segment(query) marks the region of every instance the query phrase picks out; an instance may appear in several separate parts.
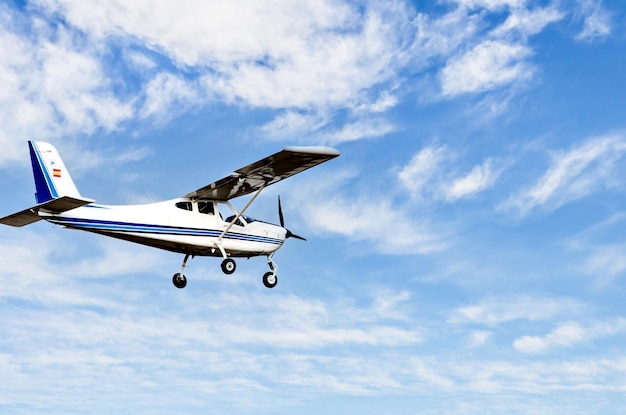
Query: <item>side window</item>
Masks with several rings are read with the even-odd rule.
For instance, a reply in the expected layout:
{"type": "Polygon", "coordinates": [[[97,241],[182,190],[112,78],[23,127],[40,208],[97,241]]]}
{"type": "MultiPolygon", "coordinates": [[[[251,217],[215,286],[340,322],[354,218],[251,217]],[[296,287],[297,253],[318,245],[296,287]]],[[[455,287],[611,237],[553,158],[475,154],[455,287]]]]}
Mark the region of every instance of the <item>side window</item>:
{"type": "MultiPolygon", "coordinates": [[[[234,215],[231,216],[225,219],[225,221],[230,223],[231,222],[233,221],[236,216],[234,215]]],[[[236,225],[241,226],[245,226],[243,222],[239,219],[237,219],[237,221],[235,223],[236,225]]]]}
{"type": "Polygon", "coordinates": [[[199,201],[197,204],[199,213],[214,215],[214,213],[215,215],[213,202],[205,201],[199,201]]]}
{"type": "Polygon", "coordinates": [[[183,210],[192,211],[192,206],[191,202],[178,202],[174,205],[178,208],[183,210]]]}

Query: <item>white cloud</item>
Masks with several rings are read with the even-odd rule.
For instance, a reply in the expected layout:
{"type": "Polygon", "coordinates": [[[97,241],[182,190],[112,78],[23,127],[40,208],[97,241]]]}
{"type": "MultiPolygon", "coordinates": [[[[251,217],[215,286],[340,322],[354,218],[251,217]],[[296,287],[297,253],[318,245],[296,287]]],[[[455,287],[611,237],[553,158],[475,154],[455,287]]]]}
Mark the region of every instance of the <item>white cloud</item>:
{"type": "Polygon", "coordinates": [[[415,38],[410,48],[410,52],[413,57],[410,64],[414,66],[419,70],[425,68],[434,63],[438,64],[437,59],[444,58],[453,54],[464,44],[471,41],[477,37],[482,23],[479,16],[470,14],[463,10],[458,9],[439,16],[434,16],[420,13],[414,18],[415,38]]]}
{"type": "Polygon", "coordinates": [[[263,136],[272,140],[297,140],[303,137],[309,136],[326,125],[329,121],[329,117],[325,114],[317,112],[313,113],[307,113],[291,110],[287,110],[279,114],[270,122],[262,126],[258,130],[263,136]]]}
{"type": "MultiPolygon", "coordinates": [[[[174,67],[160,73],[155,61],[136,49],[121,52],[131,71],[135,71],[140,85],[116,85],[115,92],[98,96],[100,102],[87,99],[80,92],[65,102],[97,115],[92,127],[117,128],[122,121],[134,116],[167,122],[188,106],[202,106],[213,100],[239,105],[278,109],[286,111],[266,126],[266,138],[275,139],[288,136],[290,126],[302,130],[307,127],[320,128],[338,118],[333,110],[346,108],[360,114],[349,118],[341,128],[309,137],[314,140],[336,143],[383,136],[398,129],[392,122],[383,118],[368,120],[368,114],[382,114],[397,105],[398,98],[391,95],[406,78],[424,70],[441,58],[447,59],[447,66],[440,72],[441,94],[447,97],[515,85],[532,77],[535,70],[524,60],[533,53],[523,37],[538,33],[549,23],[562,17],[554,8],[534,8],[519,0],[468,0],[455,3],[461,6],[440,15],[430,16],[419,13],[407,2],[366,2],[363,7],[330,0],[315,2],[277,0],[261,3],[249,0],[235,4],[225,1],[207,3],[197,0],[184,0],[175,4],[164,1],[107,2],[89,5],[77,0],[38,0],[33,3],[44,16],[63,19],[63,30],[86,39],[103,50],[115,44],[136,45],[170,60],[174,67]],[[486,34],[484,29],[488,15],[504,11],[508,19],[498,28],[486,34]],[[295,114],[310,118],[298,126],[295,114]],[[512,31],[523,34],[521,39],[511,35],[512,31]],[[101,104],[107,104],[107,111],[99,111],[101,104]],[[485,13],[474,13],[477,8],[485,9],[485,13]]],[[[102,72],[97,78],[104,84],[117,82],[102,72]]]]}
{"type": "Polygon", "coordinates": [[[175,4],[167,2],[109,2],[85,7],[84,2],[69,0],[40,1],[49,10],[61,10],[70,22],[87,33],[100,38],[112,38],[131,35],[150,47],[170,57],[181,67],[212,68],[202,82],[210,96],[216,94],[230,102],[240,101],[250,105],[278,108],[289,107],[305,109],[315,106],[340,106],[360,100],[361,91],[388,80],[395,75],[402,55],[403,27],[410,28],[406,16],[407,10],[402,3],[380,7],[370,3],[363,9],[328,0],[317,2],[275,0],[270,2],[245,1],[236,5],[229,1],[207,2],[187,0],[175,4]]]}
{"type": "Polygon", "coordinates": [[[601,277],[606,280],[609,280],[618,275],[623,274],[626,269],[626,245],[622,244],[617,244],[615,245],[610,245],[596,246],[587,260],[584,266],[584,269],[587,273],[601,277]]]}
{"type": "Polygon", "coordinates": [[[486,300],[481,303],[460,307],[453,311],[451,316],[449,322],[455,324],[481,324],[491,327],[517,320],[526,320],[533,321],[548,320],[561,315],[569,315],[579,313],[584,307],[574,300],[563,298],[537,298],[526,296],[507,298],[486,300]]]}
{"type": "MultiPolygon", "coordinates": [[[[236,5],[226,1],[208,3],[197,0],[184,0],[176,4],[163,1],[110,2],[87,6],[83,2],[72,0],[38,0],[37,4],[44,14],[62,16],[69,29],[77,29],[91,41],[106,47],[112,43],[137,44],[171,60],[175,67],[170,71],[159,74],[154,61],[134,49],[124,53],[126,61],[141,79],[140,90],[131,92],[139,117],[168,121],[183,109],[193,105],[200,106],[214,100],[237,105],[278,109],[287,111],[266,127],[266,138],[276,139],[290,132],[282,122],[286,114],[325,114],[315,120],[330,123],[332,110],[347,108],[361,113],[340,129],[322,134],[316,140],[335,143],[385,135],[397,128],[385,119],[374,121],[366,119],[368,113],[384,113],[398,102],[389,92],[398,86],[397,77],[411,58],[408,51],[414,32],[411,17],[415,14],[410,5],[403,2],[386,3],[370,2],[361,7],[331,0],[316,2],[276,0],[261,3],[248,0],[236,5]]],[[[123,85],[130,90],[135,85],[123,85]]]]}
{"type": "Polygon", "coordinates": [[[444,250],[448,245],[449,230],[442,224],[435,232],[435,226],[427,220],[413,215],[404,207],[394,203],[392,194],[384,190],[368,189],[367,193],[360,195],[348,194],[342,190],[346,182],[354,178],[355,173],[334,171],[329,177],[319,176],[315,182],[309,182],[290,191],[301,207],[301,215],[307,220],[307,225],[318,232],[338,234],[355,241],[367,241],[372,250],[389,254],[423,254],[444,250]]]}
{"type": "Polygon", "coordinates": [[[468,341],[468,347],[475,348],[483,346],[492,338],[494,333],[490,331],[475,330],[470,333],[468,341]]]}
{"type": "Polygon", "coordinates": [[[334,145],[345,142],[349,142],[359,140],[365,138],[377,138],[396,131],[396,127],[387,120],[379,118],[371,118],[367,119],[360,119],[353,122],[346,123],[342,128],[336,131],[331,131],[320,134],[320,140],[327,144],[334,145]]]}
{"type": "MultiPolygon", "coordinates": [[[[37,390],[39,403],[46,406],[63,401],[79,384],[91,405],[108,408],[108,393],[113,393],[123,402],[127,399],[136,402],[137,395],[147,394],[160,403],[175,404],[182,396],[221,396],[226,391],[237,391],[237,405],[247,407],[245,400],[261,396],[275,385],[291,388],[288,399],[299,399],[293,385],[318,391],[354,395],[373,394],[381,388],[402,390],[392,370],[376,359],[369,359],[370,352],[415,346],[423,341],[410,309],[403,306],[409,298],[407,292],[372,292],[371,301],[357,306],[346,296],[322,299],[291,294],[287,291],[269,293],[263,288],[256,290],[219,275],[208,286],[196,262],[187,291],[177,291],[163,272],[164,253],[110,240],[101,252],[87,254],[66,240],[39,233],[12,239],[1,239],[3,280],[12,282],[0,285],[0,300],[4,304],[0,322],[5,338],[0,355],[0,368],[11,384],[3,399],[3,404],[27,405],[37,390]],[[171,383],[174,378],[181,389],[174,395],[154,395],[153,391],[171,383]],[[337,348],[351,350],[360,348],[358,355],[337,353],[337,348]],[[54,255],[73,258],[62,267],[54,255]],[[126,378],[123,394],[118,388],[121,380],[126,378]],[[52,387],[55,393],[40,393],[52,387]]],[[[247,279],[244,272],[237,279],[247,279]]]]}
{"type": "Polygon", "coordinates": [[[197,89],[181,78],[175,75],[167,73],[160,73],[145,86],[145,101],[139,113],[142,118],[154,117],[160,123],[164,123],[168,121],[176,115],[183,112],[195,102],[200,100],[197,89]]]}
{"type": "Polygon", "coordinates": [[[619,182],[617,161],[621,159],[626,151],[626,142],[622,134],[617,134],[590,139],[566,151],[553,152],[551,165],[545,173],[534,186],[513,196],[500,206],[503,210],[512,209],[519,211],[520,215],[525,215],[537,208],[541,208],[551,211],[556,209],[571,201],[579,199],[619,182]]]}
{"type": "Polygon", "coordinates": [[[270,122],[258,128],[258,132],[265,138],[272,140],[307,141],[313,139],[326,145],[335,145],[345,142],[355,141],[366,138],[378,138],[393,132],[398,128],[381,116],[362,116],[358,114],[350,118],[339,128],[330,128],[329,123],[333,120],[329,114],[317,112],[304,112],[288,110],[281,113],[270,122]]]}
{"type": "Polygon", "coordinates": [[[556,22],[564,18],[565,14],[553,6],[549,7],[532,9],[518,9],[510,13],[505,22],[492,31],[490,35],[496,38],[506,36],[515,31],[525,37],[540,33],[548,24],[556,22]]]}
{"type": "Polygon", "coordinates": [[[548,334],[542,337],[538,336],[524,336],[519,338],[514,341],[513,345],[516,350],[525,353],[542,353],[554,348],[563,347],[570,347],[580,343],[587,342],[597,338],[611,336],[626,330],[626,320],[622,319],[618,319],[610,322],[599,322],[585,327],[576,322],[569,322],[561,324],[548,334]]]}
{"type": "Polygon", "coordinates": [[[567,245],[578,260],[574,265],[576,271],[593,277],[595,288],[606,289],[618,278],[626,273],[626,245],[619,239],[626,229],[626,215],[622,213],[617,213],[589,227],[571,239],[567,245]]]}
{"type": "Polygon", "coordinates": [[[494,170],[492,160],[487,160],[481,165],[475,166],[468,174],[453,181],[448,187],[444,189],[444,196],[446,200],[455,200],[475,194],[490,188],[495,182],[500,174],[499,170],[494,170]]]}
{"type": "Polygon", "coordinates": [[[76,134],[89,134],[99,129],[114,130],[123,122],[133,116],[134,112],[131,104],[115,96],[111,82],[106,75],[98,57],[98,51],[85,45],[79,37],[62,27],[53,28],[42,20],[23,18],[10,9],[0,6],[0,92],[0,123],[3,127],[0,133],[0,142],[3,148],[0,158],[0,163],[23,159],[23,144],[28,139],[45,139],[76,134]],[[28,36],[24,31],[33,31],[28,36]]]}
{"type": "MultiPolygon", "coordinates": [[[[5,254],[0,261],[0,265],[6,274],[11,274],[12,284],[2,285],[0,289],[0,298],[13,298],[35,303],[45,307],[54,304],[66,306],[118,307],[123,310],[127,307],[118,302],[115,296],[110,297],[106,295],[119,288],[110,283],[98,288],[98,292],[86,292],[73,283],[76,279],[120,275],[128,276],[135,273],[155,271],[163,264],[159,252],[136,246],[128,246],[118,241],[114,242],[97,239],[94,257],[85,258],[78,253],[79,246],[63,238],[70,236],[76,237],[75,233],[39,224],[30,226],[37,228],[36,234],[19,228],[20,236],[0,238],[0,247],[5,254]],[[59,258],[70,261],[72,265],[62,266],[59,258]]],[[[96,236],[86,235],[88,241],[96,236]]]]}
{"type": "Polygon", "coordinates": [[[612,27],[612,16],[602,5],[601,1],[597,0],[578,0],[578,4],[580,8],[580,14],[583,21],[583,29],[576,37],[577,40],[586,41],[591,41],[595,39],[607,37],[611,33],[612,27]]]}
{"type": "MultiPolygon", "coordinates": [[[[468,15],[463,18],[466,28],[457,28],[460,33],[468,31],[473,34],[448,52],[446,65],[440,70],[441,96],[450,98],[463,94],[485,92],[509,86],[517,87],[534,76],[537,69],[526,60],[534,53],[528,45],[528,37],[540,33],[548,24],[561,20],[565,15],[555,6],[543,7],[533,7],[524,0],[497,1],[493,0],[465,0],[457,2],[468,15]],[[482,33],[476,28],[469,30],[476,24],[470,18],[471,13],[466,10],[481,9],[486,16],[490,13],[505,13],[506,20],[493,29],[482,33]]],[[[489,26],[487,19],[482,19],[482,28],[489,26]]]]}
{"type": "MultiPolygon", "coordinates": [[[[173,410],[203,411],[206,398],[221,409],[273,411],[305,404],[329,394],[351,397],[392,395],[402,399],[436,395],[442,399],[470,395],[483,403],[495,395],[507,397],[502,407],[526,400],[528,394],[535,396],[554,391],[594,395],[599,391],[618,392],[626,369],[626,361],[621,358],[563,358],[544,361],[521,355],[514,363],[492,356],[495,331],[472,329],[468,336],[449,337],[449,325],[436,319],[442,309],[424,312],[423,293],[374,287],[366,288],[368,300],[356,305],[355,298],[363,294],[363,286],[351,287],[349,293],[326,297],[295,295],[286,290],[269,292],[236,282],[251,276],[242,273],[236,279],[214,276],[196,261],[188,289],[176,291],[163,273],[163,263],[140,254],[146,247],[129,252],[127,243],[114,241],[74,267],[60,267],[48,254],[77,257],[84,254],[65,240],[32,235],[2,242],[4,279],[12,284],[0,284],[0,298],[3,302],[0,324],[5,335],[0,360],[0,369],[7,380],[3,404],[29,407],[35,393],[41,406],[63,408],[79,386],[85,405],[79,409],[113,411],[121,406],[142,412],[173,410]],[[419,325],[424,319],[433,325],[431,336],[423,335],[419,325]],[[461,355],[454,344],[460,340],[472,348],[461,355]],[[280,388],[282,401],[267,393],[280,388]],[[451,350],[438,342],[453,342],[451,350]],[[107,274],[107,263],[112,264],[111,275],[107,274]],[[33,249],[42,255],[32,256],[33,249]]],[[[620,332],[626,324],[618,319],[586,326],[562,324],[551,338],[552,346],[563,348],[620,332]]],[[[501,304],[516,303],[519,309],[539,314],[547,310],[539,302],[498,299],[501,304]]],[[[554,299],[555,304],[566,304],[568,299],[554,299]]],[[[463,409],[472,403],[463,397],[463,409]]],[[[570,314],[565,306],[560,313],[570,314]]]]}
{"type": "MultiPolygon", "coordinates": [[[[578,243],[574,242],[573,247],[575,252],[581,252],[584,257],[580,266],[577,270],[585,274],[593,276],[596,284],[596,288],[607,288],[617,278],[623,275],[626,271],[626,244],[620,243],[609,244],[601,242],[588,242],[578,243]]],[[[619,230],[613,231],[619,233],[619,230]]]]}
{"type": "Polygon", "coordinates": [[[371,192],[368,197],[355,199],[344,198],[340,196],[326,197],[314,203],[308,203],[303,214],[309,221],[309,225],[323,231],[339,234],[358,241],[367,241],[373,245],[375,250],[389,254],[423,254],[441,251],[447,247],[446,234],[442,232],[435,232],[430,223],[417,220],[402,209],[397,207],[383,195],[374,196],[371,192]],[[372,200],[376,199],[377,203],[371,204],[372,200]]]}
{"type": "Polygon", "coordinates": [[[528,47],[517,44],[509,44],[505,42],[488,40],[477,45],[474,49],[459,57],[454,57],[450,59],[442,70],[440,76],[442,95],[450,97],[466,93],[482,92],[513,83],[520,83],[530,78],[533,74],[533,68],[522,60],[531,55],[531,51],[528,47]]]}
{"type": "Polygon", "coordinates": [[[414,197],[422,197],[425,188],[436,174],[438,174],[443,163],[453,157],[445,146],[436,147],[430,146],[423,149],[414,155],[411,160],[398,174],[398,178],[405,188],[410,191],[414,197]]]}
{"type": "Polygon", "coordinates": [[[157,69],[157,63],[149,57],[144,54],[134,51],[130,51],[126,54],[126,58],[129,61],[130,65],[140,71],[148,71],[157,69]]]}
{"type": "Polygon", "coordinates": [[[453,163],[458,157],[444,146],[429,146],[416,153],[407,165],[400,170],[397,176],[400,182],[410,193],[414,198],[425,199],[428,195],[434,200],[443,200],[451,202],[477,194],[493,186],[501,172],[503,168],[494,168],[494,159],[488,159],[480,165],[476,165],[467,173],[463,175],[458,175],[453,163]]]}
{"type": "Polygon", "coordinates": [[[489,10],[498,10],[504,8],[519,8],[525,6],[528,0],[448,0],[451,2],[457,3],[458,5],[469,8],[485,8],[489,10]]]}
{"type": "Polygon", "coordinates": [[[387,319],[410,321],[411,319],[410,307],[407,307],[411,298],[411,293],[408,291],[397,292],[386,289],[377,289],[375,294],[372,308],[375,310],[376,318],[387,319]]]}
{"type": "Polygon", "coordinates": [[[393,95],[388,91],[383,91],[380,95],[376,101],[368,105],[366,104],[362,106],[357,108],[357,110],[363,110],[370,111],[376,113],[381,113],[385,112],[389,109],[392,108],[398,104],[398,98],[393,95]]]}

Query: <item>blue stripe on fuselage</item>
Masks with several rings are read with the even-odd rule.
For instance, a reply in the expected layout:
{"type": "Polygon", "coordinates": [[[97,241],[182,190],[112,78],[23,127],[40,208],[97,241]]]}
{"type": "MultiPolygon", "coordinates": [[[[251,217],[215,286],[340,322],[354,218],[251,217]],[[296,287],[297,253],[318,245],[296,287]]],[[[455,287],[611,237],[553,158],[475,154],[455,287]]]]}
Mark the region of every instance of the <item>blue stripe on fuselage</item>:
{"type": "MultiPolygon", "coordinates": [[[[197,228],[186,228],[162,225],[155,225],[113,221],[76,218],[55,217],[53,218],[45,218],[51,222],[69,227],[88,230],[97,230],[117,232],[148,233],[166,235],[200,236],[211,237],[219,237],[222,231],[197,228]]],[[[255,242],[278,244],[283,244],[281,239],[228,232],[224,237],[230,239],[234,239],[255,242]]]]}

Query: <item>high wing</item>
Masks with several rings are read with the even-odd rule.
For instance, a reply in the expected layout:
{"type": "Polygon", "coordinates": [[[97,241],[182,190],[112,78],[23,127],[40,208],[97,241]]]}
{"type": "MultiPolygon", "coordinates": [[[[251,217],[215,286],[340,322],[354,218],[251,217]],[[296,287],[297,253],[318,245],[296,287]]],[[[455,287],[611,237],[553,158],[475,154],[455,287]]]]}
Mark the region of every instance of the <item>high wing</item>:
{"type": "Polygon", "coordinates": [[[339,151],[329,147],[317,147],[286,147],[281,151],[235,171],[233,174],[185,195],[182,197],[193,199],[228,200],[255,192],[263,186],[272,184],[339,156],[339,151]]]}

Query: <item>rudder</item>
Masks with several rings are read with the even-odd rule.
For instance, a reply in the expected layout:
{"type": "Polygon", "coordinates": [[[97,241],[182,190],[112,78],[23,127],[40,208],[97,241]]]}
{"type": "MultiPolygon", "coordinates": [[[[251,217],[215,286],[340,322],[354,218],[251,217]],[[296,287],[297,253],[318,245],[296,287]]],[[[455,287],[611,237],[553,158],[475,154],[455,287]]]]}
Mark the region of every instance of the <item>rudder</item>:
{"type": "Polygon", "coordinates": [[[29,141],[29,147],[32,167],[36,190],[35,196],[38,203],[44,203],[65,196],[69,196],[75,198],[82,198],[60,156],[58,152],[54,146],[46,142],[39,142],[29,141]]]}

